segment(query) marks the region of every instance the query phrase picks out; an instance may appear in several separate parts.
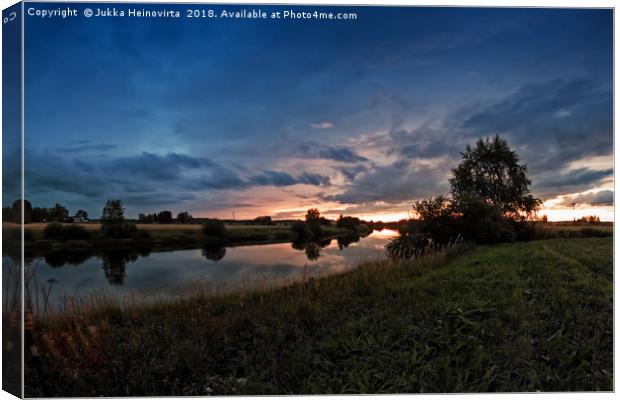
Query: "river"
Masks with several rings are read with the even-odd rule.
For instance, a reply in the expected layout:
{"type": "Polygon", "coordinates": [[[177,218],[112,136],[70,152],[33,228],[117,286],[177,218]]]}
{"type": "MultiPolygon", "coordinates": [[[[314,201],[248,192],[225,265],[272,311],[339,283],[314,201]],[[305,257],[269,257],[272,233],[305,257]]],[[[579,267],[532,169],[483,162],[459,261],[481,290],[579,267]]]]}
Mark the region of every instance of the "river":
{"type": "Polygon", "coordinates": [[[40,308],[58,308],[75,299],[105,298],[142,300],[160,298],[171,298],[191,294],[197,291],[228,291],[238,289],[281,285],[310,276],[321,276],[343,272],[357,266],[362,262],[385,257],[384,247],[388,240],[397,235],[396,231],[385,229],[360,238],[327,240],[321,243],[299,244],[284,243],[169,251],[163,252],[114,251],[95,255],[89,254],[60,257],[54,256],[33,258],[25,265],[29,292],[37,294],[36,302],[40,308]]]}

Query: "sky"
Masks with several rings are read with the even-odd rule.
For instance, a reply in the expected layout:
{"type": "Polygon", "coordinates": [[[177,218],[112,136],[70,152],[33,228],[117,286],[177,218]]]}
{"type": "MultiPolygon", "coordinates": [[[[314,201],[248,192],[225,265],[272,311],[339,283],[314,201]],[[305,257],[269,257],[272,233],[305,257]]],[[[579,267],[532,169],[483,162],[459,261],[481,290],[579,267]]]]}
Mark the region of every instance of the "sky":
{"type": "MultiPolygon", "coordinates": [[[[613,217],[612,11],[608,10],[440,8],[332,7],[331,11],[357,12],[357,19],[344,21],[290,20],[159,19],[96,18],[48,19],[25,17],[25,175],[26,197],[36,206],[51,206],[58,201],[74,212],[81,207],[97,218],[107,198],[121,198],[128,216],[163,210],[188,211],[195,216],[245,219],[267,214],[275,218],[299,218],[312,206],[330,218],[343,214],[384,221],[407,217],[413,201],[449,193],[450,170],[458,164],[461,152],[478,138],[500,134],[527,164],[533,194],[545,202],[541,213],[552,219],[571,219],[592,213],[610,221],[613,217]]],[[[117,9],[133,8],[183,10],[184,5],[121,5],[117,9]]],[[[310,7],[257,7],[268,12],[310,7]]],[[[37,5],[51,10],[59,5],[37,5]]]]}

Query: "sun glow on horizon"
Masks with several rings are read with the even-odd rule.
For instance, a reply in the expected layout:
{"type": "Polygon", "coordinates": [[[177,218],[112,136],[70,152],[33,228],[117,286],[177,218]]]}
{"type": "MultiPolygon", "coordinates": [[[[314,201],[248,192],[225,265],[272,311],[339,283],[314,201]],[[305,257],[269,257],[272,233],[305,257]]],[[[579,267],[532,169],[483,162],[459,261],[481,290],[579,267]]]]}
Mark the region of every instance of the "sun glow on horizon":
{"type": "Polygon", "coordinates": [[[607,207],[577,207],[574,209],[569,207],[553,208],[542,208],[538,213],[539,218],[546,214],[549,221],[571,221],[580,219],[580,218],[593,215],[599,217],[602,222],[614,222],[614,206],[609,206],[607,207]]]}
{"type": "Polygon", "coordinates": [[[544,202],[538,213],[539,217],[546,215],[549,221],[570,221],[577,220],[586,216],[595,216],[599,217],[601,221],[609,222],[614,221],[614,205],[579,204],[575,203],[570,206],[571,201],[577,202],[580,196],[587,195],[593,195],[608,190],[613,191],[613,186],[604,185],[604,186],[591,189],[583,192],[557,196],[544,202]]]}

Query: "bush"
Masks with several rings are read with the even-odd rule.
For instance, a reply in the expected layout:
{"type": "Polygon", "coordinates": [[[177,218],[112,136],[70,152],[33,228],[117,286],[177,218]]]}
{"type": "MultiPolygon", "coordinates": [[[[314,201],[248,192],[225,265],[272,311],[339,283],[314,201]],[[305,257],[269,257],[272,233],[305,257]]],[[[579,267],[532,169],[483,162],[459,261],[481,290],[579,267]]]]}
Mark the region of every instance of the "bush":
{"type": "Polygon", "coordinates": [[[459,219],[460,224],[460,233],[466,240],[473,241],[479,244],[488,244],[514,241],[517,237],[515,230],[516,224],[522,223],[510,219],[505,216],[500,208],[481,199],[474,197],[461,198],[461,201],[454,205],[461,215],[459,219]]]}
{"type": "Polygon", "coordinates": [[[132,237],[136,233],[137,229],[135,224],[131,223],[124,223],[120,224],[117,223],[113,224],[103,224],[101,227],[101,231],[104,236],[108,238],[116,238],[114,239],[128,238],[132,237]]]}
{"type": "MultiPolygon", "coordinates": [[[[21,229],[10,229],[2,232],[6,232],[6,237],[11,240],[16,241],[21,241],[22,237],[21,234],[21,229]]],[[[33,238],[32,232],[28,229],[24,229],[24,240],[27,241],[32,240],[33,238]]]]}
{"type": "Polygon", "coordinates": [[[207,219],[202,225],[202,232],[205,236],[212,237],[224,238],[226,235],[226,228],[223,222],[217,219],[207,219]]]}
{"type": "Polygon", "coordinates": [[[307,224],[313,238],[317,239],[323,236],[323,230],[320,224],[318,223],[309,223],[311,224],[307,224]]]}
{"type": "Polygon", "coordinates": [[[581,236],[584,237],[606,237],[613,236],[613,232],[611,231],[606,231],[601,229],[591,228],[585,228],[580,230],[581,236]]]}
{"type": "Polygon", "coordinates": [[[427,239],[421,234],[402,234],[397,237],[390,240],[385,246],[388,256],[394,259],[404,259],[406,260],[418,257],[424,254],[426,248],[427,250],[428,243],[427,239]]]}
{"type": "Polygon", "coordinates": [[[64,240],[81,240],[90,239],[91,235],[84,227],[77,225],[69,225],[64,227],[64,240]]]}
{"type": "Polygon", "coordinates": [[[89,232],[84,228],[78,225],[64,225],[58,222],[53,222],[46,225],[44,229],[43,234],[44,239],[59,240],[63,241],[70,240],[82,240],[89,239],[91,236],[89,232]]]}
{"type": "Polygon", "coordinates": [[[138,229],[135,234],[134,237],[140,239],[150,239],[151,237],[150,233],[147,231],[143,229],[138,229]]]}
{"type": "Polygon", "coordinates": [[[303,222],[297,222],[292,225],[291,229],[294,231],[297,236],[297,240],[300,241],[308,240],[312,237],[312,233],[307,223],[303,222]]]}
{"type": "Polygon", "coordinates": [[[613,236],[613,232],[600,229],[592,228],[585,228],[581,229],[566,229],[558,230],[555,237],[564,238],[578,238],[601,237],[606,237],[613,236]]]}
{"type": "Polygon", "coordinates": [[[47,224],[43,231],[43,236],[45,239],[60,240],[64,240],[64,234],[65,230],[62,224],[58,222],[53,222],[48,224],[47,224]]]}
{"type": "Polygon", "coordinates": [[[420,218],[420,220],[406,225],[402,227],[401,233],[408,234],[420,234],[426,238],[430,237],[436,243],[445,244],[455,239],[459,234],[457,220],[453,208],[455,207],[448,200],[442,197],[437,197],[415,202],[413,206],[414,211],[420,218]]]}

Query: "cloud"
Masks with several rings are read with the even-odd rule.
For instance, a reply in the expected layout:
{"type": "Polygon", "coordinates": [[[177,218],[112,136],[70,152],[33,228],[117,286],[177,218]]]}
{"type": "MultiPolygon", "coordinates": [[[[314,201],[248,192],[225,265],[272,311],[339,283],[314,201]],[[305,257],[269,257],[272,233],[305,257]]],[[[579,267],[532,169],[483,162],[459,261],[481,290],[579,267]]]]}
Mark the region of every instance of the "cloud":
{"type": "MultiPolygon", "coordinates": [[[[536,196],[553,197],[562,193],[573,193],[590,189],[602,180],[609,179],[613,173],[613,169],[595,170],[575,169],[569,170],[571,163],[591,157],[610,155],[613,150],[611,90],[587,78],[572,79],[556,79],[540,83],[522,85],[513,92],[495,98],[475,101],[458,108],[440,121],[431,119],[413,128],[405,128],[404,118],[397,114],[392,118],[388,131],[366,139],[365,148],[382,149],[386,155],[396,159],[395,166],[402,160],[432,164],[436,160],[456,166],[460,160],[460,152],[478,138],[500,134],[528,165],[529,175],[533,182],[533,191],[536,196]]],[[[369,172],[365,179],[357,179],[353,186],[380,184],[382,179],[403,180],[401,174],[408,176],[408,171],[397,171],[391,167],[396,178],[389,178],[383,169],[369,172]]],[[[349,187],[348,194],[354,191],[360,194],[349,199],[361,198],[366,188],[361,187],[354,189],[349,187]]],[[[386,198],[401,198],[403,190],[386,192],[386,198]]],[[[429,181],[428,186],[418,191],[432,190],[437,185],[429,181]]],[[[421,179],[415,185],[426,185],[426,180],[421,179]]],[[[346,174],[350,179],[357,175],[346,174]]]]}
{"type": "Polygon", "coordinates": [[[597,186],[603,181],[608,179],[613,178],[613,169],[599,170],[594,170],[587,168],[581,168],[579,169],[566,171],[562,173],[555,173],[542,177],[536,181],[534,186],[535,190],[543,195],[552,197],[558,195],[578,192],[587,190],[597,186]]]}
{"type": "Polygon", "coordinates": [[[566,166],[572,161],[590,156],[611,154],[613,147],[613,125],[612,92],[610,87],[601,85],[589,78],[573,78],[571,79],[556,79],[541,83],[524,85],[512,93],[501,98],[474,103],[462,108],[452,116],[449,122],[454,132],[468,138],[498,134],[508,138],[527,162],[532,172],[537,173],[551,169],[558,170],[566,166]]]}
{"type": "Polygon", "coordinates": [[[353,181],[359,175],[368,171],[367,167],[363,165],[353,165],[355,166],[350,166],[344,167],[339,169],[342,174],[350,181],[353,181]]]}
{"type": "Polygon", "coordinates": [[[404,201],[442,194],[449,190],[447,181],[449,168],[447,165],[432,166],[418,166],[407,160],[399,160],[387,166],[377,167],[353,181],[342,193],[333,195],[323,195],[324,200],[335,201],[350,204],[356,204],[381,201],[387,203],[400,203],[404,201]]]}
{"type": "Polygon", "coordinates": [[[566,196],[563,200],[559,205],[569,206],[578,205],[585,205],[608,206],[613,206],[614,191],[610,190],[600,190],[602,191],[586,193],[573,196],[566,196]]]}
{"type": "Polygon", "coordinates": [[[27,153],[28,167],[26,174],[26,190],[33,203],[42,205],[57,201],[67,201],[70,207],[85,207],[83,203],[100,204],[108,198],[119,198],[129,205],[145,205],[172,204],[196,199],[199,193],[211,190],[241,190],[256,186],[269,186],[282,187],[300,184],[316,186],[326,186],[330,184],[330,177],[305,171],[296,176],[283,172],[272,170],[263,171],[249,176],[242,170],[222,165],[208,158],[194,157],[185,154],[171,153],[163,155],[145,152],[132,156],[114,158],[100,157],[73,159],[67,159],[66,155],[60,156],[53,152],[31,152],[27,153]],[[55,165],[52,170],[48,165],[55,165]]]}
{"type": "Polygon", "coordinates": [[[305,172],[297,177],[294,177],[287,173],[276,171],[266,171],[263,173],[249,178],[248,182],[253,185],[259,185],[266,186],[270,185],[278,187],[286,186],[290,186],[298,184],[305,184],[317,186],[328,185],[330,181],[329,177],[311,173],[305,172]]]}
{"type": "Polygon", "coordinates": [[[303,143],[298,146],[300,155],[305,157],[330,160],[347,163],[354,163],[368,161],[368,159],[359,155],[349,148],[345,147],[332,147],[317,143],[303,143]]]}
{"type": "Polygon", "coordinates": [[[160,180],[173,180],[178,179],[184,170],[215,170],[220,173],[224,172],[223,168],[207,158],[198,158],[176,153],[169,153],[165,155],[161,155],[148,152],[143,152],[138,155],[117,158],[105,163],[99,165],[101,168],[111,173],[122,173],[160,180]]]}
{"type": "Polygon", "coordinates": [[[322,175],[313,173],[303,172],[297,179],[298,183],[300,183],[317,186],[326,186],[330,184],[330,178],[322,175]]]}
{"type": "Polygon", "coordinates": [[[58,148],[58,151],[69,153],[81,152],[98,151],[110,151],[115,149],[119,146],[112,144],[80,144],[82,145],[71,146],[58,148]]]}
{"type": "Polygon", "coordinates": [[[321,130],[330,129],[334,127],[334,126],[331,122],[325,121],[323,122],[310,124],[310,126],[312,129],[321,130]]]}

